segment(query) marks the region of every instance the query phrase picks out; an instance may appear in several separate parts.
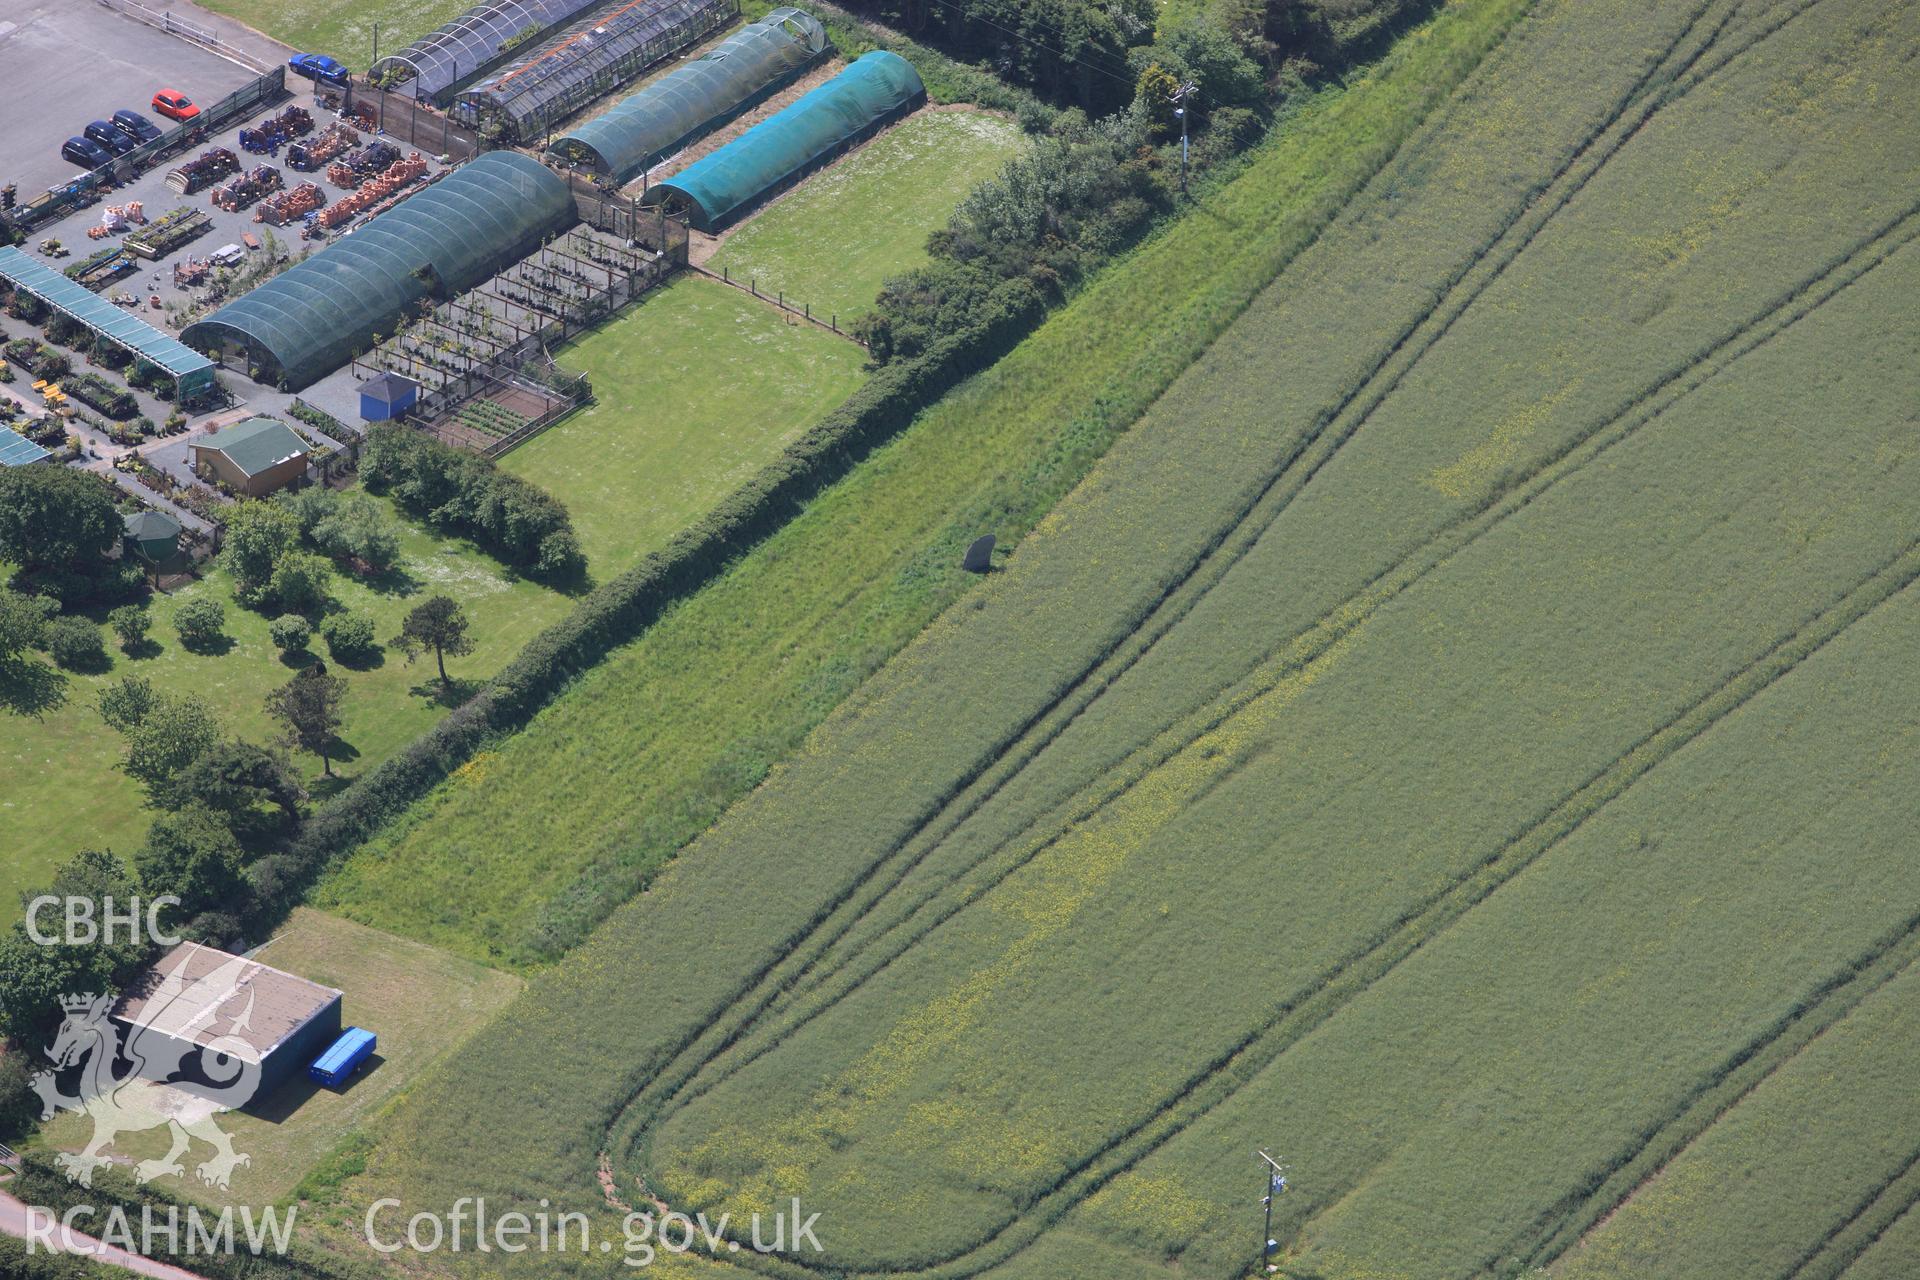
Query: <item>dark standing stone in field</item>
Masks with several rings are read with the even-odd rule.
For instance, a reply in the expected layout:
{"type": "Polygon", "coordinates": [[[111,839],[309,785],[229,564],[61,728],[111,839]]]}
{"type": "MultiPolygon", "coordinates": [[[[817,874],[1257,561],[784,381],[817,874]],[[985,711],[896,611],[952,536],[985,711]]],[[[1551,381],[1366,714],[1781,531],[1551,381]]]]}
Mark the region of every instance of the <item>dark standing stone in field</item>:
{"type": "Polygon", "coordinates": [[[991,570],[991,556],[996,543],[995,534],[986,534],[975,540],[969,547],[964,555],[961,567],[965,571],[983,573],[991,570]]]}

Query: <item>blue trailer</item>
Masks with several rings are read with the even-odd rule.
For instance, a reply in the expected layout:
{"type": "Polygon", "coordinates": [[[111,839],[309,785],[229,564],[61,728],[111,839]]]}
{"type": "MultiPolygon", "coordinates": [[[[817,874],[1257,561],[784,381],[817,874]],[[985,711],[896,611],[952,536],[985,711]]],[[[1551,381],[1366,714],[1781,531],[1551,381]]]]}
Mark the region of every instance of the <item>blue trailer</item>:
{"type": "Polygon", "coordinates": [[[348,1027],[309,1067],[309,1074],[312,1079],[328,1087],[339,1088],[362,1066],[375,1050],[377,1041],[374,1033],[357,1027],[348,1027]]]}

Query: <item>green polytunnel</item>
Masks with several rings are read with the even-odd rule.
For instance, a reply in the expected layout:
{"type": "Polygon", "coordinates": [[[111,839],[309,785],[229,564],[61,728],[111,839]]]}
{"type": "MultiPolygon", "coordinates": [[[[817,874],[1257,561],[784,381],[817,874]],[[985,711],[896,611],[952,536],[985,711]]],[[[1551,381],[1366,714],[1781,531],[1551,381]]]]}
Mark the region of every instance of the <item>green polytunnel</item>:
{"type": "Polygon", "coordinates": [[[500,150],[483,155],[336,242],[183,330],[183,342],[226,359],[242,353],[259,380],[299,389],[342,366],[379,337],[391,336],[398,321],[422,298],[454,296],[483,282],[578,220],[567,183],[530,156],[500,150]]]}
{"type": "Polygon", "coordinates": [[[925,97],[924,86],[911,64],[894,53],[876,50],[861,56],[833,79],[809,92],[790,106],[655,187],[660,199],[685,209],[694,228],[708,232],[720,228],[768,194],[860,138],[917,106],[925,97]]]}
{"type": "Polygon", "coordinates": [[[561,160],[581,165],[622,185],[649,167],[769,96],[816,62],[826,48],[826,31],[815,17],[794,8],[779,8],[734,34],[710,52],[663,75],[600,116],[553,140],[548,153],[561,160]]]}

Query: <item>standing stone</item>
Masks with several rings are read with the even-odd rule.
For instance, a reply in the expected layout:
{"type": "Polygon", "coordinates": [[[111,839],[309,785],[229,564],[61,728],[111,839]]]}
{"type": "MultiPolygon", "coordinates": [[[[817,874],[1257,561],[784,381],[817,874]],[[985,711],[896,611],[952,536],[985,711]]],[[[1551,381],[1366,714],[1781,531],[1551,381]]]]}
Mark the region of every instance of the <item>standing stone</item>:
{"type": "Polygon", "coordinates": [[[961,566],[964,571],[980,573],[990,572],[991,566],[991,556],[996,544],[995,534],[987,534],[976,539],[965,552],[961,566]]]}

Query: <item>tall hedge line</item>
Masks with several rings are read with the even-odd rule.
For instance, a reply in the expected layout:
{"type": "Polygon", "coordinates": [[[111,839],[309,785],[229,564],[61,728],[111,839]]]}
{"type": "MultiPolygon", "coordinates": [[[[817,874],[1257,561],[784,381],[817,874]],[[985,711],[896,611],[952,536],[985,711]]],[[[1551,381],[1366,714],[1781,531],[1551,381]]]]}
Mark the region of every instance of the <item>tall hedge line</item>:
{"type": "Polygon", "coordinates": [[[907,426],[921,410],[969,375],[994,363],[1028,333],[1045,313],[1045,301],[1031,282],[1020,278],[1001,285],[975,325],[941,338],[916,358],[889,364],[717,507],[632,568],[590,592],[566,617],[534,638],[484,690],[400,753],[355,782],[307,820],[293,848],[310,875],[356,846],[442,781],[493,735],[522,725],[577,676],[594,667],[610,650],[637,637],[668,605],[697,591],[753,545],[776,530],[874,448],[907,426]]]}

